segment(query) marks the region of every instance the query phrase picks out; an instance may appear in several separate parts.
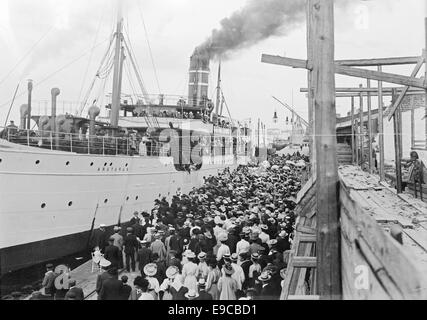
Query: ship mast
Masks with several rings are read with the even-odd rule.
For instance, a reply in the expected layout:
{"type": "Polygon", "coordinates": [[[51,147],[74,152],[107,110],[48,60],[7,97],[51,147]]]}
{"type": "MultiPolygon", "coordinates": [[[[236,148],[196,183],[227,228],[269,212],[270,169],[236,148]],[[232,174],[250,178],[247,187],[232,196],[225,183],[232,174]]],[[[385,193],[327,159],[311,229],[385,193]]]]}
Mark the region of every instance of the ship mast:
{"type": "Polygon", "coordinates": [[[123,64],[125,58],[123,40],[124,42],[123,31],[123,15],[122,0],[117,0],[118,11],[117,20],[117,28],[115,36],[116,42],[115,46],[114,69],[112,97],[112,101],[110,119],[110,123],[113,128],[117,128],[118,126],[119,115],[121,107],[121,88],[122,84],[123,64]]]}
{"type": "Polygon", "coordinates": [[[217,86],[216,91],[217,89],[216,107],[216,113],[218,117],[219,115],[219,111],[221,100],[221,60],[219,61],[218,72],[218,77],[217,86]]]}

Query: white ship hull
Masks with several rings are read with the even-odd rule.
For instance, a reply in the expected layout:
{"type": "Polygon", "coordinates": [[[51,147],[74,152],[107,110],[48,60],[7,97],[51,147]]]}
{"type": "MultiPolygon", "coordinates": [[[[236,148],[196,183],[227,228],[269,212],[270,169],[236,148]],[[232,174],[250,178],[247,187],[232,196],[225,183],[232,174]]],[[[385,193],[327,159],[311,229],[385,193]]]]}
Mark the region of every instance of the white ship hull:
{"type": "Polygon", "coordinates": [[[199,171],[185,172],[176,171],[171,158],[88,155],[39,149],[10,143],[0,139],[0,250],[1,274],[81,251],[85,249],[96,210],[96,225],[103,223],[109,226],[117,225],[118,221],[125,222],[130,220],[134,211],[151,210],[155,199],[160,195],[170,197],[180,190],[185,193],[203,184],[203,177],[214,175],[226,167],[234,168],[240,163],[247,163],[247,158],[242,156],[236,159],[233,155],[212,157],[208,156],[203,159],[203,166],[199,171]]]}

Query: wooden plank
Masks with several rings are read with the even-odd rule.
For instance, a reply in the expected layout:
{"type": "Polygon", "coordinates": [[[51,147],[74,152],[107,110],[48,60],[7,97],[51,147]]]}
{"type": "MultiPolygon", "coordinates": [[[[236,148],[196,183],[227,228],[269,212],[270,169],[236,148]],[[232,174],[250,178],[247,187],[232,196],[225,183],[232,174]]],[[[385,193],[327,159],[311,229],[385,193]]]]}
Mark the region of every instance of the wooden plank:
{"type": "MultiPolygon", "coordinates": [[[[405,96],[409,89],[409,86],[406,86],[403,91],[399,94],[398,98],[394,102],[390,108],[391,109],[386,111],[387,113],[389,112],[388,120],[390,121],[396,111],[401,104],[405,96]]],[[[412,72],[411,77],[416,77],[416,76],[420,70],[424,63],[424,58],[420,56],[419,62],[418,60],[417,64],[412,72]]]]}
{"type": "Polygon", "coordinates": [[[295,256],[293,259],[293,267],[296,268],[316,268],[317,266],[317,258],[315,257],[309,257],[295,256]]]}
{"type": "Polygon", "coordinates": [[[403,232],[407,235],[421,248],[426,252],[427,252],[427,233],[423,230],[403,229],[403,232]]]}
{"type": "Polygon", "coordinates": [[[418,79],[418,78],[399,75],[395,74],[357,68],[337,65],[335,67],[335,72],[338,74],[344,75],[352,77],[362,78],[380,81],[401,85],[410,86],[423,89],[426,89],[426,85],[423,79],[418,79]]]}
{"type": "MultiPolygon", "coordinates": [[[[380,181],[384,181],[385,180],[384,169],[384,139],[383,118],[383,88],[382,81],[378,81],[378,123],[379,151],[380,155],[379,156],[379,169],[380,181]]],[[[378,71],[382,73],[382,67],[378,65],[378,71]]]]}
{"type": "Polygon", "coordinates": [[[351,99],[351,141],[352,147],[351,145],[352,155],[352,163],[354,164],[356,160],[356,154],[357,150],[355,142],[356,142],[355,135],[355,127],[354,123],[355,117],[355,100],[353,96],[351,99]]]}
{"type": "MultiPolygon", "coordinates": [[[[335,88],[336,93],[355,93],[353,94],[358,95],[361,93],[367,94],[370,93],[371,95],[376,94],[380,91],[380,87],[375,88],[375,87],[368,88],[344,87],[338,87],[340,88],[335,88]]],[[[406,87],[383,87],[382,90],[384,94],[391,94],[394,89],[398,91],[399,93],[403,91],[406,87]]],[[[407,92],[414,92],[418,93],[423,92],[423,90],[418,88],[416,88],[410,87],[407,92]]],[[[300,92],[302,93],[306,93],[308,92],[308,88],[300,88],[300,92]]]]}
{"type": "MultiPolygon", "coordinates": [[[[336,98],[344,98],[359,97],[361,94],[364,98],[365,97],[369,96],[367,92],[352,93],[354,92],[349,92],[347,93],[337,93],[335,94],[336,98]]],[[[423,93],[424,91],[421,89],[417,90],[419,91],[411,91],[407,92],[406,96],[417,96],[423,93]]],[[[382,93],[382,95],[383,97],[392,95],[392,93],[388,91],[386,91],[382,93]]],[[[371,94],[370,92],[371,97],[375,97],[380,95],[376,92],[372,92],[371,94]]]]}
{"type": "MultiPolygon", "coordinates": [[[[395,74],[363,69],[351,67],[335,64],[335,73],[352,77],[362,78],[386,82],[401,85],[414,87],[423,89],[427,88],[424,80],[413,77],[404,76],[395,74]]],[[[263,54],[262,57],[261,62],[278,65],[286,66],[296,68],[309,69],[307,60],[296,59],[278,56],[263,54]]]]}
{"type": "Polygon", "coordinates": [[[296,203],[299,204],[301,201],[305,196],[311,189],[315,181],[315,178],[313,177],[311,177],[306,183],[300,191],[298,192],[297,197],[296,203]]]}
{"type": "Polygon", "coordinates": [[[309,235],[305,234],[300,236],[300,243],[314,243],[318,240],[317,239],[316,235],[309,235]]]}
{"type": "Polygon", "coordinates": [[[341,207],[346,209],[343,211],[350,215],[350,218],[357,232],[354,237],[363,238],[366,245],[372,253],[381,263],[386,272],[401,291],[405,299],[427,299],[427,279],[424,274],[416,267],[417,259],[404,250],[404,247],[397,242],[376,223],[360,206],[343,188],[341,188],[340,197],[341,203],[341,207]]]}
{"type": "Polygon", "coordinates": [[[347,66],[370,66],[393,65],[397,65],[416,64],[419,60],[421,56],[413,56],[409,57],[399,57],[381,58],[361,59],[337,60],[336,63],[340,65],[347,66]]]}
{"type": "Polygon", "coordinates": [[[316,229],[303,226],[297,226],[296,231],[297,231],[303,234],[311,234],[315,235],[317,232],[317,230],[316,229]]]}

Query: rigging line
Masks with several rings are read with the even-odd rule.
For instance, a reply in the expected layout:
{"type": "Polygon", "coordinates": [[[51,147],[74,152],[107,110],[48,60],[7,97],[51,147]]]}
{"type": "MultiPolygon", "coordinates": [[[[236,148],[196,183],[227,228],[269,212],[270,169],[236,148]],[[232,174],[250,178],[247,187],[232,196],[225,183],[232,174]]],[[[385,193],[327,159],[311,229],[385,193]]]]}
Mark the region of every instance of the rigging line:
{"type": "Polygon", "coordinates": [[[229,110],[227,102],[224,96],[224,94],[221,88],[221,94],[225,105],[229,116],[230,121],[233,123],[233,120],[230,113],[230,110],[229,110]]]}
{"type": "MultiPolygon", "coordinates": [[[[33,88],[35,88],[39,86],[60,72],[64,70],[75,63],[80,60],[90,52],[88,51],[87,51],[75,59],[68,63],[64,66],[52,73],[41,81],[35,84],[33,88]]],[[[12,101],[10,100],[8,100],[8,101],[0,105],[0,109],[1,108],[7,105],[12,101]]],[[[108,39],[109,38],[105,39],[96,45],[96,47],[100,46],[108,40],[108,39]]],[[[16,96],[19,97],[21,97],[27,93],[26,89],[25,91],[16,96]]]]}
{"type": "Polygon", "coordinates": [[[80,108],[77,114],[81,116],[83,112],[91,93],[95,85],[97,78],[102,79],[99,76],[100,69],[102,69],[107,58],[111,50],[112,44],[114,40],[114,35],[111,35],[111,39],[108,48],[105,53],[102,59],[99,67],[96,74],[93,79],[91,84],[88,90],[85,95],[80,108]]]}
{"type": "MultiPolygon", "coordinates": [[[[136,60],[136,55],[131,41],[130,42],[130,38],[128,30],[125,29],[126,34],[127,38],[128,47],[129,55],[131,55],[135,65],[136,65],[135,70],[135,72],[137,72],[139,77],[141,77],[142,72],[142,68],[141,68],[137,59],[136,60]],[[135,58],[133,58],[134,56],[135,58]]],[[[145,88],[145,83],[144,86],[145,88]]]]}
{"type": "MultiPolygon", "coordinates": [[[[83,91],[86,80],[88,74],[94,51],[94,47],[92,47],[92,50],[89,58],[88,61],[82,83],[77,101],[80,101],[81,96],[83,91]]],[[[106,9],[106,7],[104,7],[104,9],[101,14],[97,29],[96,34],[94,38],[93,45],[94,46],[98,40],[99,33],[101,28],[101,25],[105,15],[106,9]]]]}
{"type": "Polygon", "coordinates": [[[146,37],[147,44],[149,49],[150,56],[153,67],[156,80],[159,92],[159,95],[161,92],[160,85],[158,77],[157,70],[154,60],[150,42],[147,29],[146,26],[145,21],[139,1],[137,1],[139,12],[144,29],[146,37]]]}
{"type": "Polygon", "coordinates": [[[7,124],[10,114],[12,108],[15,101],[16,96],[20,85],[20,84],[19,82],[14,93],[14,95],[9,109],[7,114],[4,126],[5,128],[7,125],[7,124]]]}
{"type": "MultiPolygon", "coordinates": [[[[30,48],[18,62],[7,74],[1,81],[0,79],[0,86],[4,81],[8,80],[7,79],[16,69],[33,51],[40,43],[40,42],[44,40],[47,36],[54,28],[53,25],[34,45],[30,48]]],[[[22,74],[21,77],[23,76],[22,74]]]]}

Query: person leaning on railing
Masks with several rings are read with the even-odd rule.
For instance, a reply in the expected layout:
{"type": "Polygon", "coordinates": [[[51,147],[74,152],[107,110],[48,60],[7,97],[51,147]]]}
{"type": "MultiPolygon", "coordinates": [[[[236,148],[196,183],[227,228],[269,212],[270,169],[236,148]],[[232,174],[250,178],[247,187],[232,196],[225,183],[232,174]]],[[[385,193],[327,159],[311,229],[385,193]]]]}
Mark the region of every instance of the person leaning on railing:
{"type": "Polygon", "coordinates": [[[414,184],[414,195],[416,199],[417,197],[417,185],[418,185],[420,192],[420,197],[422,201],[423,199],[423,194],[424,172],[424,163],[420,160],[419,159],[418,153],[414,151],[413,150],[410,154],[410,159],[404,166],[409,169],[409,182],[414,184]]]}

